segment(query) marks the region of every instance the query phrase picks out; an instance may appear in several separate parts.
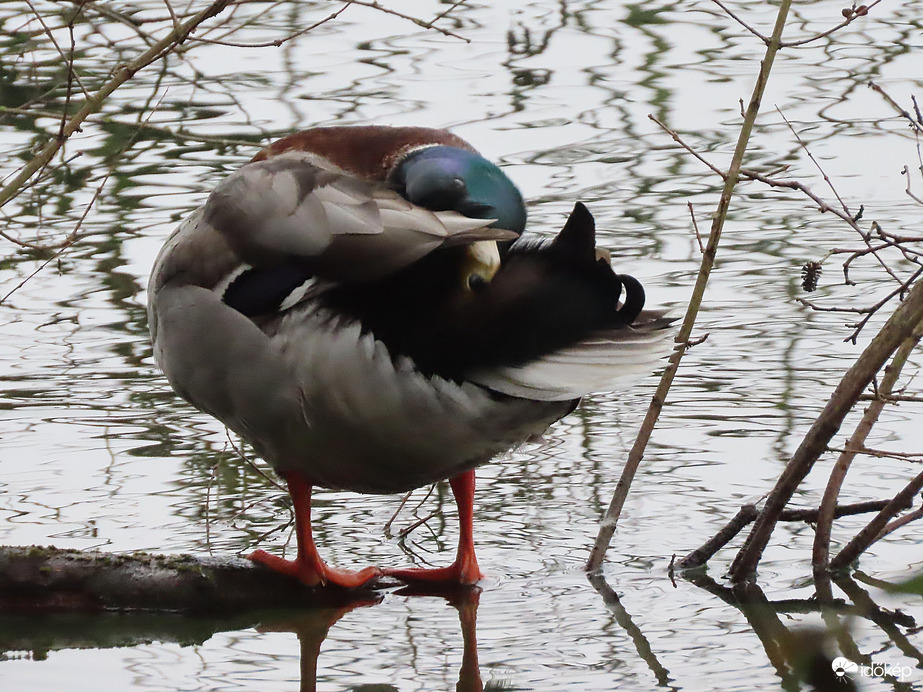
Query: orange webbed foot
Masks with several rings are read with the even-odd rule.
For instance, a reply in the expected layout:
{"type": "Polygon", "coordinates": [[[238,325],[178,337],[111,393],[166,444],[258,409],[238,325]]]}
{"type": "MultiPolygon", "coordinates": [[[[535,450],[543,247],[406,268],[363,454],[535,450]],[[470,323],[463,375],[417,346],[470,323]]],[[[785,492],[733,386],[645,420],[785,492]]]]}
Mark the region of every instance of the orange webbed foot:
{"type": "Polygon", "coordinates": [[[458,560],[450,566],[441,568],[409,568],[385,569],[381,571],[384,576],[393,577],[402,581],[413,583],[422,583],[449,587],[454,586],[468,586],[476,584],[483,576],[473,555],[470,560],[458,560]]]}
{"type": "Polygon", "coordinates": [[[256,550],[248,556],[249,560],[262,565],[278,573],[297,579],[308,587],[335,585],[344,588],[356,588],[364,586],[376,578],[382,575],[382,570],[376,567],[369,567],[356,571],[333,568],[322,562],[315,563],[304,560],[288,560],[266,552],[262,550],[256,550]]]}

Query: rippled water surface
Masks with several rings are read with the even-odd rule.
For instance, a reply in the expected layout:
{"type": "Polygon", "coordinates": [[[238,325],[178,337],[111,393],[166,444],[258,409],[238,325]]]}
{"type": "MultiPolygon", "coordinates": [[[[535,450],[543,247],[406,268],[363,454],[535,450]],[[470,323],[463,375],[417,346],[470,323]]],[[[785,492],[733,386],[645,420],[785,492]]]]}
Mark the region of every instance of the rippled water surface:
{"type": "MultiPolygon", "coordinates": [[[[546,235],[557,230],[576,199],[588,203],[618,266],[646,283],[649,303],[685,308],[701,259],[687,204],[706,233],[721,183],[647,117],[653,113],[719,167],[729,162],[764,46],[711,3],[534,2],[392,3],[429,20],[464,39],[417,26],[401,17],[358,6],[278,47],[245,48],[292,34],[342,7],[336,2],[252,3],[235,11],[225,43],[190,42],[188,51],[140,71],[76,134],[44,178],[5,207],[4,234],[39,244],[61,240],[79,224],[79,239],[56,257],[1,240],[0,297],[0,349],[0,543],[103,550],[239,554],[259,546],[279,550],[289,538],[284,495],[237,458],[221,425],[177,399],[153,364],[144,310],[146,277],[162,240],[220,178],[274,137],[311,125],[345,123],[414,124],[450,128],[501,164],[529,201],[530,229],[546,235]]],[[[852,345],[844,313],[811,311],[797,297],[828,305],[872,304],[894,286],[873,261],[856,261],[853,287],[844,286],[837,258],[826,263],[820,289],[809,297],[801,291],[800,265],[859,240],[846,225],[796,193],[745,183],[735,197],[696,334],[709,338],[688,352],[608,553],[603,584],[591,585],[581,569],[657,381],[654,375],[627,392],[593,396],[537,443],[481,470],[475,507],[479,557],[487,578],[480,593],[451,599],[386,590],[380,603],[344,612],[289,612],[193,623],[176,618],[49,619],[52,636],[25,638],[26,624],[0,617],[0,688],[114,690],[417,690],[504,690],[800,689],[771,632],[824,624],[811,607],[784,608],[771,622],[735,605],[722,575],[734,550],[719,552],[709,573],[715,582],[670,581],[667,565],[711,536],[743,504],[767,492],[842,375],[884,319],[875,317],[852,345]]],[[[832,194],[776,108],[788,119],[851,208],[894,232],[920,233],[923,209],[903,192],[919,156],[905,123],[867,83],[873,79],[909,109],[912,92],[923,99],[923,2],[884,3],[841,31],[778,56],[746,165],[798,179],[829,200],[832,194]]],[[[868,577],[839,587],[836,596],[877,603],[879,617],[850,617],[833,655],[862,655],[913,671],[909,677],[863,678],[862,689],[923,689],[923,607],[918,596],[888,596],[876,580],[898,581],[923,570],[922,529],[912,524],[871,548],[859,566],[868,577]],[[898,607],[916,623],[889,618],[898,607]]],[[[57,128],[68,70],[26,2],[0,1],[0,173],[10,176],[57,128]]],[[[316,532],[326,558],[339,565],[448,562],[454,548],[455,516],[447,490],[440,488],[427,501],[419,490],[395,522],[395,531],[445,507],[402,543],[383,532],[399,498],[318,492],[316,532]]],[[[160,35],[170,25],[167,2],[96,3],[74,27],[77,73],[88,92],[97,89],[115,66],[144,50],[140,30],[160,35]]],[[[792,522],[777,529],[760,570],[760,585],[770,601],[809,599],[812,529],[792,522]]],[[[845,501],[890,497],[920,468],[902,460],[861,458],[849,474],[845,501]]],[[[923,449],[919,403],[888,407],[869,444],[907,452],[923,449]]],[[[812,36],[840,22],[841,3],[796,3],[785,35],[812,36]]],[[[67,53],[71,3],[32,2],[67,53]]],[[[768,34],[777,9],[768,3],[734,2],[731,9],[750,25],[768,34]]],[[[800,506],[816,506],[835,455],[827,454],[795,498],[800,506]]],[[[836,524],[838,541],[865,522],[859,517],[836,524]]],[[[923,364],[918,350],[907,371],[923,364]]]]}

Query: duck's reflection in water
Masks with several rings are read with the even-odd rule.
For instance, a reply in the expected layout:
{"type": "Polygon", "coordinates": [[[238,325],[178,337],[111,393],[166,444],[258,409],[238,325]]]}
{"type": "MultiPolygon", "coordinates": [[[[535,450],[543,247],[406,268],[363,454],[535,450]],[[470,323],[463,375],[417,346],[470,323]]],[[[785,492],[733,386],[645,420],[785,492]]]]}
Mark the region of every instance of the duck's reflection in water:
{"type": "MultiPolygon", "coordinates": [[[[261,631],[295,632],[299,640],[300,648],[301,692],[314,692],[317,688],[318,661],[323,643],[332,627],[352,610],[381,603],[382,597],[367,596],[336,608],[322,608],[306,610],[291,618],[262,626],[261,631]]],[[[408,587],[392,592],[396,596],[435,597],[442,598],[458,612],[463,650],[456,692],[483,692],[485,688],[481,680],[478,659],[476,629],[478,608],[481,589],[476,587],[468,587],[447,591],[423,591],[408,587]]],[[[389,684],[376,683],[360,685],[350,688],[356,692],[397,692],[399,688],[389,684]]]]}

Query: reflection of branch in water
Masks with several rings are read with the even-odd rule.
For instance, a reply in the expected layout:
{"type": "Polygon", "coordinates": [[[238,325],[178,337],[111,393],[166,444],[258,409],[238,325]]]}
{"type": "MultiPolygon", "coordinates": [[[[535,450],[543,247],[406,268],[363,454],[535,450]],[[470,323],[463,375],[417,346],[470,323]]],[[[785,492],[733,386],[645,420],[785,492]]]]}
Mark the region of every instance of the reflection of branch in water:
{"type": "Polygon", "coordinates": [[[0,614],[0,662],[12,652],[29,652],[31,660],[45,660],[50,652],[74,649],[96,649],[121,648],[145,645],[153,641],[164,643],[177,643],[183,646],[200,645],[219,632],[236,631],[254,628],[265,617],[265,613],[209,617],[179,617],[174,613],[135,613],[50,614],[45,612],[40,618],[31,613],[19,615],[0,614]]]}
{"type": "MultiPolygon", "coordinates": [[[[137,613],[139,607],[157,608],[156,594],[145,594],[145,603],[137,602],[134,613],[100,613],[98,608],[88,615],[71,609],[58,615],[44,611],[41,618],[32,613],[11,614],[0,583],[0,661],[7,652],[31,652],[31,659],[42,660],[51,651],[81,648],[112,648],[145,645],[153,641],[178,643],[185,646],[202,644],[218,633],[254,629],[260,632],[294,632],[299,640],[301,655],[301,691],[316,690],[319,653],[331,628],[349,612],[382,602],[382,593],[372,590],[306,589],[300,584],[252,566],[241,560],[230,560],[227,569],[235,573],[233,577],[250,581],[242,591],[249,595],[249,601],[226,594],[225,604],[218,608],[203,592],[196,617],[180,617],[176,601],[158,605],[169,614],[137,613]],[[250,611],[231,617],[201,615],[205,612],[237,612],[250,611]]],[[[391,596],[444,598],[458,612],[461,634],[462,660],[455,689],[459,692],[481,692],[510,688],[507,681],[499,680],[483,685],[479,669],[476,629],[480,589],[475,587],[438,591],[421,591],[406,587],[393,592],[391,596]]],[[[229,584],[227,575],[218,574],[216,586],[220,591],[229,584]]],[[[202,568],[186,560],[187,571],[193,573],[202,568]]],[[[148,556],[167,563],[172,556],[148,556]]],[[[120,556],[105,556],[114,563],[122,560],[120,556]]],[[[375,689],[398,689],[379,684],[375,689]]],[[[125,563],[138,559],[125,556],[125,563]]],[[[211,560],[208,565],[217,565],[219,561],[211,560]]],[[[8,566],[0,560],[0,568],[8,566]]],[[[162,591],[170,591],[169,584],[162,591]]]]}
{"type": "MultiPolygon", "coordinates": [[[[823,574],[815,581],[817,598],[769,601],[754,583],[742,583],[731,588],[724,586],[702,573],[685,573],[686,580],[712,594],[741,611],[763,644],[767,654],[786,688],[799,689],[797,679],[804,679],[820,690],[857,689],[843,686],[844,679],[831,677],[831,655],[834,643],[839,654],[854,662],[867,665],[872,664],[872,654],[863,653],[838,617],[842,615],[861,618],[877,625],[894,645],[906,656],[923,664],[923,652],[913,646],[900,627],[915,630],[918,624],[912,617],[900,611],[891,611],[876,604],[870,595],[848,576],[823,574]],[[827,628],[787,628],[777,616],[782,613],[820,613],[827,628]],[[833,598],[830,579],[853,603],[833,598]]],[[[882,679],[901,689],[902,682],[892,675],[883,675],[882,679]]],[[[874,655],[882,654],[879,648],[874,655]]]]}
{"type": "Polygon", "coordinates": [[[904,633],[900,631],[899,626],[914,630],[918,627],[913,617],[899,610],[893,611],[882,608],[876,604],[868,592],[861,588],[855,580],[847,576],[835,574],[831,576],[833,581],[855,604],[864,617],[878,626],[904,655],[917,661],[919,665],[923,665],[923,653],[911,643],[904,633]]]}
{"type": "Polygon", "coordinates": [[[740,583],[731,588],[723,586],[705,574],[688,574],[687,580],[740,610],[759,639],[785,690],[801,690],[800,680],[806,682],[818,690],[857,690],[853,682],[847,678],[837,678],[833,672],[831,650],[833,638],[842,634],[836,630],[800,627],[788,629],[779,617],[779,613],[796,612],[800,613],[836,611],[843,612],[858,612],[839,599],[823,603],[809,599],[770,602],[755,583],[740,583]]]}
{"type": "Polygon", "coordinates": [[[635,625],[630,615],[621,603],[618,595],[608,584],[600,572],[588,574],[588,580],[602,597],[605,604],[613,614],[618,624],[630,637],[639,655],[656,677],[659,686],[674,689],[680,689],[670,684],[672,680],[668,670],[660,663],[652,649],[649,642],[639,627],[635,625]]]}

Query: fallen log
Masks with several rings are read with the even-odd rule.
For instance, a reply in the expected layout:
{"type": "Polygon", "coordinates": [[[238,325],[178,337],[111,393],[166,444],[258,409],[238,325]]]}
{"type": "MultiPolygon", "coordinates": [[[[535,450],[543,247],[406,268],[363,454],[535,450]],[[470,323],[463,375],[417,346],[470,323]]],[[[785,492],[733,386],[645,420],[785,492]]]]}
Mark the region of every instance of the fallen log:
{"type": "Polygon", "coordinates": [[[334,586],[309,588],[294,580],[238,557],[200,557],[186,554],[166,555],[141,552],[122,554],[41,547],[0,546],[0,613],[73,612],[124,612],[137,611],[191,614],[225,614],[257,609],[308,607],[341,607],[358,601],[377,600],[382,595],[372,586],[362,589],[345,590],[334,586]]]}

